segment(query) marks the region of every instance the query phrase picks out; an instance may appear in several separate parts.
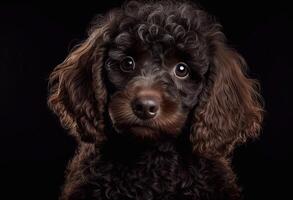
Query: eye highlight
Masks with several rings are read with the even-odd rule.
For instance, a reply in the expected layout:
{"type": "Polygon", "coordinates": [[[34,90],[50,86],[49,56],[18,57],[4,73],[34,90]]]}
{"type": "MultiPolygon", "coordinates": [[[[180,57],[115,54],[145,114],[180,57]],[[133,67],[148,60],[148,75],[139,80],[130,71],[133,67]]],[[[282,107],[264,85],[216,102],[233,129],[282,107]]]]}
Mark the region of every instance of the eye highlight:
{"type": "Polygon", "coordinates": [[[184,79],[188,77],[189,75],[189,69],[187,64],[183,62],[179,62],[181,63],[176,64],[174,68],[174,74],[177,78],[182,79],[184,79]]]}
{"type": "Polygon", "coordinates": [[[130,56],[126,56],[120,63],[120,69],[124,72],[130,72],[134,71],[135,67],[135,63],[133,58],[130,56]]]}

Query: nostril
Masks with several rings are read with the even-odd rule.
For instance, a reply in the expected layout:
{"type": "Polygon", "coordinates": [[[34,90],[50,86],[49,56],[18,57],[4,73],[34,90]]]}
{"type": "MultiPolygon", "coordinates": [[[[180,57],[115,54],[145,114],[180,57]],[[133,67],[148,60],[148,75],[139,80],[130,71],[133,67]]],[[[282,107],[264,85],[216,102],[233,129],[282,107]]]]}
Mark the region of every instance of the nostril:
{"type": "Polygon", "coordinates": [[[143,105],[141,104],[142,103],[136,102],[135,106],[135,110],[141,112],[143,111],[143,105]]]}
{"type": "Polygon", "coordinates": [[[157,106],[153,105],[152,104],[149,108],[150,115],[151,114],[155,114],[157,112],[158,108],[157,106]]]}

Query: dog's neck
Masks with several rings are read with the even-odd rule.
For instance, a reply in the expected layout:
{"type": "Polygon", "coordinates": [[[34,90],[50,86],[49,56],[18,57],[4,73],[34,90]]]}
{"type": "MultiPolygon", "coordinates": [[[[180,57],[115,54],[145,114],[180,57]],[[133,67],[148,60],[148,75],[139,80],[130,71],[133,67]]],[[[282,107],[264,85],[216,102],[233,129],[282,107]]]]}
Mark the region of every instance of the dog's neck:
{"type": "Polygon", "coordinates": [[[155,139],[151,139],[131,137],[124,135],[117,135],[114,137],[109,138],[107,142],[106,141],[101,149],[103,155],[108,158],[123,162],[134,162],[138,160],[143,156],[147,155],[157,155],[158,152],[166,153],[179,154],[183,156],[187,156],[191,154],[191,146],[189,142],[184,135],[177,137],[164,137],[155,139]]]}

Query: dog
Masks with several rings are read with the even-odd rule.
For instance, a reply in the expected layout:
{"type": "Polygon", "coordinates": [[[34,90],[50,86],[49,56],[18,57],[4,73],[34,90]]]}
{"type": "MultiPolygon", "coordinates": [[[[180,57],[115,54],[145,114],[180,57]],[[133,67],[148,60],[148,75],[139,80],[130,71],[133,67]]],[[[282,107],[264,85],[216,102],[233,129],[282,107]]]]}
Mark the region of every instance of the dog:
{"type": "Polygon", "coordinates": [[[63,127],[69,130],[70,134],[75,137],[78,145],[75,155],[69,164],[60,199],[65,200],[97,199],[102,200],[220,200],[240,199],[242,195],[237,179],[230,166],[231,154],[235,146],[259,135],[263,114],[262,102],[257,81],[247,77],[245,61],[236,51],[228,46],[220,24],[210,15],[193,2],[183,1],[162,0],[160,1],[130,1],[102,16],[98,16],[93,22],[87,39],[73,49],[65,60],[54,69],[49,78],[49,90],[48,105],[58,116],[63,127]]]}

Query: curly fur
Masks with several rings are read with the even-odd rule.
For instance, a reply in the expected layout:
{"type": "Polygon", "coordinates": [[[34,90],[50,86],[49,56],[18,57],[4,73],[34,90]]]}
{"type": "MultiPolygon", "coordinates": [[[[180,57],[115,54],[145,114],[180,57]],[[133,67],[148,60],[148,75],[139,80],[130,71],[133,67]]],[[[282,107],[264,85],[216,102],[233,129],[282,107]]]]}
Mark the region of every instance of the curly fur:
{"type": "Polygon", "coordinates": [[[220,26],[211,16],[194,4],[186,1],[169,1],[149,1],[145,3],[138,1],[131,1],[125,4],[119,9],[113,9],[104,16],[100,16],[95,19],[89,33],[89,37],[82,43],[73,49],[65,61],[56,67],[49,78],[50,91],[48,101],[49,107],[59,116],[62,125],[78,140],[78,148],[74,157],[69,164],[61,199],[172,199],[240,199],[240,190],[236,183],[236,178],[230,167],[229,157],[236,144],[244,143],[248,138],[254,138],[258,136],[262,119],[262,110],[257,81],[248,78],[245,73],[246,64],[243,58],[234,50],[228,47],[220,26]],[[176,49],[175,55],[179,55],[189,61],[189,65],[194,66],[192,76],[196,81],[185,81],[181,84],[175,81],[166,73],[158,73],[152,70],[152,78],[148,78],[147,72],[143,72],[143,77],[135,75],[121,76],[121,73],[114,70],[107,72],[108,60],[110,68],[129,53],[138,52],[143,47],[151,48],[152,55],[162,58],[163,49],[176,49]],[[126,120],[130,121],[128,127],[139,121],[133,119],[125,102],[136,94],[138,86],[145,84],[147,78],[154,83],[151,87],[162,98],[162,116],[157,121],[147,124],[161,131],[156,131],[143,133],[143,138],[131,137],[116,133],[126,120]],[[153,135],[162,135],[162,132],[173,134],[159,137],[153,135]],[[121,82],[132,79],[124,86],[121,82]],[[173,94],[169,91],[169,87],[173,87],[173,94]],[[167,94],[175,95],[171,100],[167,94]]]}
{"type": "Polygon", "coordinates": [[[123,139],[119,138],[106,144],[102,147],[97,148],[92,144],[82,145],[80,151],[70,164],[70,170],[67,176],[67,185],[64,191],[64,199],[152,199],[156,200],[185,199],[239,199],[239,190],[235,182],[235,176],[225,161],[220,159],[214,160],[202,157],[195,157],[190,151],[186,151],[185,147],[175,147],[174,143],[161,141],[159,145],[151,144],[141,144],[136,141],[127,141],[127,143],[123,143],[123,139]],[[135,154],[131,153],[133,148],[138,149],[135,154]]]}

